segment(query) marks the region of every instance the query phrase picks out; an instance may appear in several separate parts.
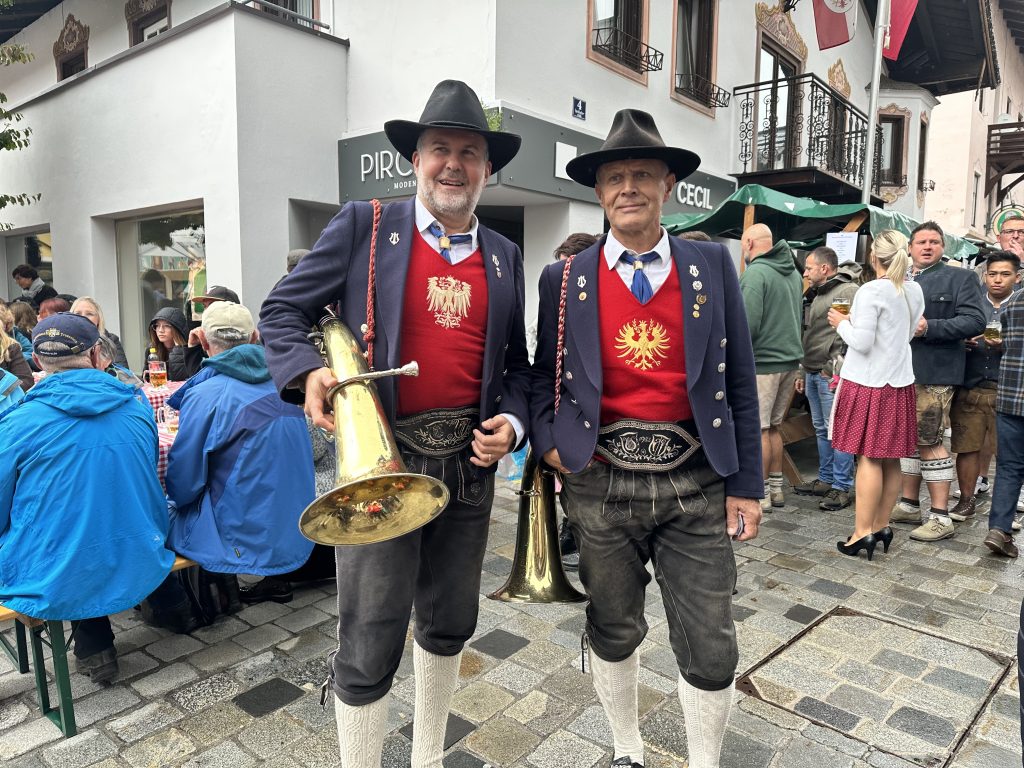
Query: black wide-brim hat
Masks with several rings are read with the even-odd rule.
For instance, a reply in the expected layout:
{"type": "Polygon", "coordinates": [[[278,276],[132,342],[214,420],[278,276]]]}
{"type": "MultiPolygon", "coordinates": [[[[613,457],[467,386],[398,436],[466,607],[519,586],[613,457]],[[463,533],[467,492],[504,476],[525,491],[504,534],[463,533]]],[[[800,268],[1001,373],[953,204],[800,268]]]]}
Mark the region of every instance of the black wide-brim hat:
{"type": "Polygon", "coordinates": [[[471,131],[480,135],[486,140],[492,173],[498,171],[514,158],[521,146],[521,137],[511,133],[491,131],[478,96],[466,83],[455,80],[444,80],[435,87],[426,104],[418,122],[403,120],[392,120],[385,123],[384,130],[389,140],[402,156],[411,162],[419,137],[424,131],[433,128],[471,131]]]}
{"type": "Polygon", "coordinates": [[[574,181],[588,187],[595,187],[597,170],[603,164],[619,160],[636,159],[651,159],[663,161],[679,182],[690,175],[699,167],[701,160],[697,154],[685,149],[667,146],[661,136],[651,115],[643,110],[625,109],[616,112],[608,135],[600,150],[580,155],[567,163],[566,172],[574,181]]]}

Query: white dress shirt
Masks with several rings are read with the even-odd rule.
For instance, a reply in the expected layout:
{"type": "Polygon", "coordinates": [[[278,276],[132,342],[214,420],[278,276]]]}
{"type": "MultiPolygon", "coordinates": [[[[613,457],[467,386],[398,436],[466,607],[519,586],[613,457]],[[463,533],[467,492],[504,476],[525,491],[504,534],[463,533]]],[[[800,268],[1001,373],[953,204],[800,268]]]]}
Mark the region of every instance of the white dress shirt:
{"type": "MultiPolygon", "coordinates": [[[[424,239],[436,252],[440,253],[440,245],[438,239],[430,230],[430,226],[435,223],[444,231],[443,227],[426,208],[417,196],[415,202],[415,217],[417,230],[421,233],[424,239]]],[[[460,263],[474,253],[478,246],[477,234],[478,230],[478,218],[473,214],[470,229],[465,233],[457,233],[443,232],[449,236],[456,234],[469,234],[472,240],[467,243],[453,243],[449,249],[451,257],[450,261],[454,265],[460,263]]]]}
{"type": "MultiPolygon", "coordinates": [[[[652,250],[657,253],[659,257],[644,265],[643,270],[652,288],[652,295],[657,293],[671,273],[673,261],[667,231],[661,227],[661,238],[657,244],[652,250]]],[[[634,271],[634,266],[624,261],[620,261],[620,257],[627,250],[610,231],[604,246],[604,255],[609,269],[615,269],[627,287],[631,289],[634,271]]]]}

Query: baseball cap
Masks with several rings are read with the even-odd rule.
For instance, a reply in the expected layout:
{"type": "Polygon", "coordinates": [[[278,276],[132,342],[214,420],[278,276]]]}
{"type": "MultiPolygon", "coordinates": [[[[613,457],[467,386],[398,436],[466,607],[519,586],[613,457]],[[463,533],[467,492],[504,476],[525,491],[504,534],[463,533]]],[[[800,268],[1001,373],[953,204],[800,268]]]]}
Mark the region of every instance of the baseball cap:
{"type": "Polygon", "coordinates": [[[85,317],[67,312],[59,312],[38,322],[33,331],[33,350],[37,356],[54,358],[81,354],[95,345],[99,337],[99,332],[96,326],[85,317]],[[39,348],[45,343],[48,348],[44,350],[39,348]]]}
{"type": "Polygon", "coordinates": [[[248,309],[235,302],[220,300],[207,307],[202,316],[201,328],[206,334],[227,340],[236,340],[250,337],[255,328],[252,316],[248,309]]]}
{"type": "Polygon", "coordinates": [[[240,301],[238,294],[229,288],[222,286],[210,286],[203,295],[195,296],[192,301],[228,301],[239,305],[240,301]]]}

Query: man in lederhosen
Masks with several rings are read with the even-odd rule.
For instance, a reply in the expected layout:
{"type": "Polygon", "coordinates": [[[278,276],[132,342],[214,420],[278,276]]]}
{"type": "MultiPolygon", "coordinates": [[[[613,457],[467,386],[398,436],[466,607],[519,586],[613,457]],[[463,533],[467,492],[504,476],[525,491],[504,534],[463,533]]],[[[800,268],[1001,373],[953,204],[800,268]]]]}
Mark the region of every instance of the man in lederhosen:
{"type": "Polygon", "coordinates": [[[661,209],[676,182],[693,172],[701,161],[693,152],[665,145],[649,113],[625,109],[617,113],[602,149],[577,157],[566,166],[572,179],[595,190],[610,225],[610,233],[569,263],[549,265],[540,279],[539,331],[533,381],[531,442],[547,464],[562,472],[569,519],[579,546],[581,579],[589,597],[586,630],[595,687],[614,734],[614,765],[644,765],[637,710],[638,648],[645,635],[644,596],[651,561],[664,599],[670,640],[680,670],[679,694],[686,721],[690,765],[694,768],[716,767],[731,704],[738,653],[730,603],[737,573],[729,536],[745,541],[757,535],[763,491],[757,394],[752,349],[734,264],[723,245],[670,238],[660,224],[661,209]]]}
{"type": "Polygon", "coordinates": [[[478,223],[473,211],[489,175],[508,163],[519,149],[520,137],[490,130],[476,94],[465,83],[445,80],[434,89],[418,122],[395,120],[384,125],[389,140],[415,167],[417,198],[384,206],[379,221],[375,261],[376,287],[367,313],[373,205],[361,202],[345,205],[301,262],[272,292],[262,309],[260,326],[272,375],[283,396],[295,386],[304,389],[307,412],[317,425],[334,428],[324,397],[336,380],[306,336],[326,305],[338,302],[342,319],[355,334],[365,323],[364,341],[372,343],[375,369],[393,368],[416,359],[422,369],[418,378],[385,378],[376,382],[382,404],[409,470],[444,480],[452,499],[441,515],[422,528],[387,542],[337,549],[339,648],[332,656],[331,672],[343,766],[379,766],[388,708],[387,695],[402,656],[411,609],[415,608],[414,659],[416,690],[412,766],[440,768],[449,703],[457,683],[461,650],[475,630],[481,574],[493,494],[493,471],[498,459],[524,440],[528,417],[529,371],[523,320],[524,295],[522,256],[516,245],[478,223]]]}

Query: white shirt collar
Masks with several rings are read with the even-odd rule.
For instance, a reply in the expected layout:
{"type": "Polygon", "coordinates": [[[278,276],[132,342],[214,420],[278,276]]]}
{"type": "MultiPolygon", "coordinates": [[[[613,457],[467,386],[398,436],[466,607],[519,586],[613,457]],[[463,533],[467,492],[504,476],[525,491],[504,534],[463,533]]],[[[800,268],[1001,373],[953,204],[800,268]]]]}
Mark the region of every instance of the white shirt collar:
{"type": "MultiPolygon", "coordinates": [[[[619,242],[611,232],[609,232],[604,247],[604,254],[607,265],[609,269],[615,269],[620,257],[628,249],[619,242]]],[[[660,240],[652,250],[659,254],[660,259],[653,263],[660,264],[667,263],[671,257],[671,251],[667,232],[662,226],[660,240]]]]}
{"type": "MultiPolygon", "coordinates": [[[[436,251],[440,252],[438,241],[436,237],[430,233],[429,226],[437,221],[433,214],[428,210],[418,196],[415,199],[415,218],[417,230],[422,234],[427,243],[431,245],[436,251]]],[[[471,225],[468,233],[471,237],[471,243],[453,245],[453,258],[457,261],[470,255],[476,250],[478,245],[477,238],[479,222],[474,214],[471,219],[471,225]]],[[[449,233],[444,234],[462,234],[460,233],[449,233]]]]}

